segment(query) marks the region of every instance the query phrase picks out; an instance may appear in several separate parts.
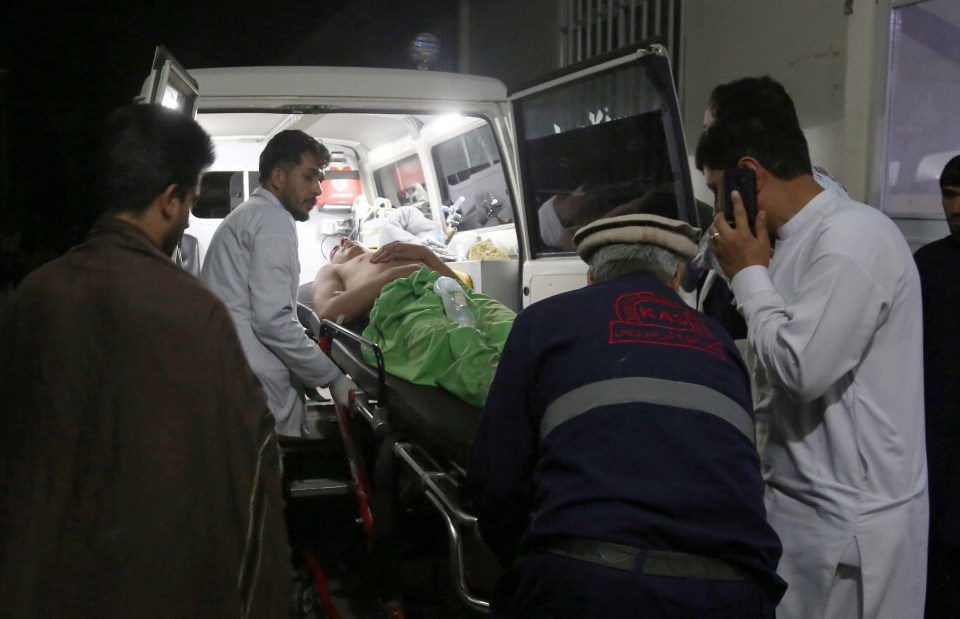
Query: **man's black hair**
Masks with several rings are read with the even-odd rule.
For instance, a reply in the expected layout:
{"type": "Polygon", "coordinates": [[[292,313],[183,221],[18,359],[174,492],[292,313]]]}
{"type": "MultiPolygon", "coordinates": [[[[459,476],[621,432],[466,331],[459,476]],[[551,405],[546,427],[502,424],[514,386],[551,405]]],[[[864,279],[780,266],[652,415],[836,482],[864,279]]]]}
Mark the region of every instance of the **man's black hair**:
{"type": "Polygon", "coordinates": [[[946,186],[954,187],[960,187],[960,155],[957,155],[950,160],[945,166],[940,175],[939,184],[942,191],[946,186]]]}
{"type": "Polygon", "coordinates": [[[211,139],[198,123],[178,112],[156,104],[135,104],[120,108],[111,114],[107,120],[99,162],[102,199],[107,212],[142,212],[171,185],[176,185],[175,196],[183,200],[189,191],[197,185],[200,173],[214,162],[214,152],[211,139]]]}
{"type": "Polygon", "coordinates": [[[769,77],[740,80],[720,86],[714,92],[719,92],[714,124],[702,133],[696,149],[695,166],[702,171],[706,166],[715,171],[736,167],[741,157],[748,156],[756,159],[777,178],[789,180],[812,171],[807,141],[800,127],[792,101],[780,85],[769,77]]]}
{"type": "Polygon", "coordinates": [[[793,101],[780,83],[768,76],[744,78],[715,87],[711,94],[709,104],[712,115],[717,120],[732,120],[738,117],[742,118],[757,114],[772,113],[780,115],[785,123],[799,125],[799,121],[793,101]]]}
{"type": "Polygon", "coordinates": [[[330,154],[327,148],[316,139],[299,130],[284,130],[277,134],[269,141],[261,154],[259,161],[259,168],[261,183],[267,183],[274,168],[279,168],[287,170],[302,163],[302,157],[305,152],[313,154],[319,161],[321,167],[325,167],[330,161],[330,154]]]}

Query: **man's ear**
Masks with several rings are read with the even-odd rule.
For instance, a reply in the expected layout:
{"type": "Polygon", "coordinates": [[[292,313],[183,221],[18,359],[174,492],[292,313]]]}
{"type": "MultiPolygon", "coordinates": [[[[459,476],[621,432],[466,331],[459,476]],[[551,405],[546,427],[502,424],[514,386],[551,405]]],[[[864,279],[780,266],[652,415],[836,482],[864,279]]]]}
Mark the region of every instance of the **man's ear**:
{"type": "Polygon", "coordinates": [[[590,285],[594,283],[592,268],[588,268],[587,277],[587,281],[588,285],[590,285]]]}
{"type": "Polygon", "coordinates": [[[165,220],[171,220],[175,218],[183,200],[177,195],[179,187],[177,184],[170,184],[156,200],[160,208],[160,212],[165,220]]]}
{"type": "Polygon", "coordinates": [[[275,188],[280,188],[284,186],[286,178],[286,172],[283,168],[279,167],[275,167],[271,170],[270,177],[270,185],[275,188]]]}
{"type": "Polygon", "coordinates": [[[768,178],[769,173],[766,169],[759,161],[752,157],[747,156],[740,159],[737,167],[745,169],[752,169],[756,175],[757,193],[759,194],[768,178]]]}
{"type": "Polygon", "coordinates": [[[673,291],[679,291],[682,280],[683,275],[685,271],[685,264],[677,264],[676,270],[672,279],[671,278],[670,286],[673,291]]]}

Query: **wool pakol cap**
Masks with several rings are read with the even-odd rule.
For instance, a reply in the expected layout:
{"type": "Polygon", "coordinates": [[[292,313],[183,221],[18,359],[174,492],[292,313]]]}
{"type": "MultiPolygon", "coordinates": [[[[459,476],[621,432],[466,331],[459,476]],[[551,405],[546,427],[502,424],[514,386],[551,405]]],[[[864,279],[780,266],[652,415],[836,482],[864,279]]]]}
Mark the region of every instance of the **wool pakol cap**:
{"type": "Polygon", "coordinates": [[[594,251],[601,247],[612,244],[651,244],[673,251],[689,261],[697,254],[697,243],[702,235],[700,230],[682,221],[651,214],[631,214],[597,220],[579,229],[573,237],[573,241],[581,258],[587,262],[594,251]]]}

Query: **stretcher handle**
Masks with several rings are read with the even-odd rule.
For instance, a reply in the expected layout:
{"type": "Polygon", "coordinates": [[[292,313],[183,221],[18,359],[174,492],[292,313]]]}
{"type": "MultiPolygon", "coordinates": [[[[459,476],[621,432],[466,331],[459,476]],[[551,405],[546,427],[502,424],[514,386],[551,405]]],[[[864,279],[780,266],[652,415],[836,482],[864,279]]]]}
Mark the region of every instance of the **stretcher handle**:
{"type": "Polygon", "coordinates": [[[328,319],[322,319],[320,322],[320,337],[329,336],[332,338],[336,335],[342,335],[372,349],[376,360],[377,368],[377,378],[378,382],[377,399],[382,405],[385,401],[386,396],[385,381],[385,364],[383,354],[378,344],[328,319]]]}
{"type": "Polygon", "coordinates": [[[440,514],[446,525],[449,547],[451,571],[460,599],[473,609],[485,613],[489,613],[489,602],[474,595],[467,584],[463,543],[462,526],[464,530],[473,529],[478,525],[476,517],[462,510],[455,501],[437,483],[437,479],[445,478],[448,474],[438,471],[428,470],[420,464],[414,454],[415,449],[410,443],[400,442],[394,445],[394,453],[404,461],[425,486],[424,493],[426,497],[440,514]]]}
{"type": "Polygon", "coordinates": [[[431,492],[426,492],[425,495],[438,511],[445,522],[449,539],[450,567],[456,585],[458,596],[470,607],[474,610],[489,614],[490,602],[472,594],[467,583],[463,546],[463,540],[459,529],[450,516],[444,509],[439,498],[431,492]]]}

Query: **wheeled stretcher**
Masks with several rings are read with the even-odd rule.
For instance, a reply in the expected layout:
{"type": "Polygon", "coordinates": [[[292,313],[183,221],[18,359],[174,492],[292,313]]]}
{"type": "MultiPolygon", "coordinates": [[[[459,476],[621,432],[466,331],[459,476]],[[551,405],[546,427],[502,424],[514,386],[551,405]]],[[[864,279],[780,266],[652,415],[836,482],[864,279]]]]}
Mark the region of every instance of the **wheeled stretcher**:
{"type": "MultiPolygon", "coordinates": [[[[346,328],[327,320],[321,321],[307,308],[300,307],[300,318],[308,332],[314,332],[329,356],[360,388],[345,415],[340,415],[338,421],[348,441],[355,421],[364,424],[376,435],[377,455],[364,462],[353,463],[361,522],[370,525],[368,532],[374,540],[395,534],[390,514],[397,512],[399,499],[396,478],[402,474],[416,480],[418,489],[441,517],[447,538],[452,579],[459,597],[471,609],[486,613],[490,604],[471,589],[467,577],[465,543],[468,537],[476,539],[476,519],[462,503],[459,496],[465,461],[479,422],[481,410],[440,388],[414,384],[387,374],[379,348],[375,343],[346,328]],[[363,359],[363,347],[371,349],[378,362],[375,368],[363,359]]],[[[352,456],[348,446],[348,458],[362,458],[357,448],[352,456]]]]}

